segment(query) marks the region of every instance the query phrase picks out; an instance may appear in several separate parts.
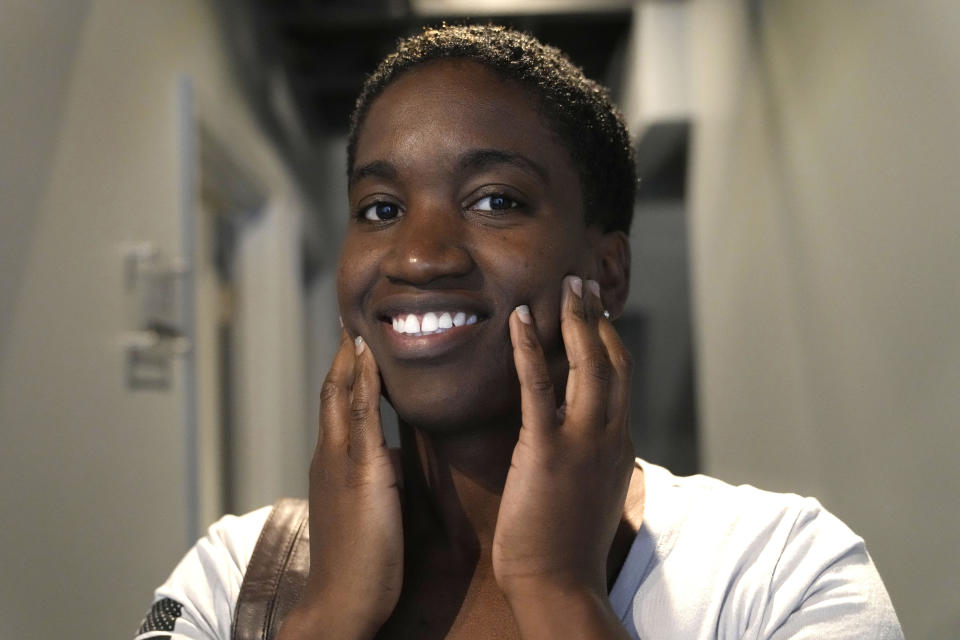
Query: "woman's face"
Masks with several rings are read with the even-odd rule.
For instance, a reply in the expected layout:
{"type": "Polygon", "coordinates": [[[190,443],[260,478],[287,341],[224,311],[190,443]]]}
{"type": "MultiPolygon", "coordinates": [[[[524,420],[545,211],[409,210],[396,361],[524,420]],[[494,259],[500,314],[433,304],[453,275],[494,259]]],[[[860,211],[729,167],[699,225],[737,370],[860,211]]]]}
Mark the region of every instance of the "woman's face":
{"type": "Polygon", "coordinates": [[[475,62],[446,60],[426,64],[400,76],[374,101],[359,132],[349,190],[351,218],[339,263],[338,296],[344,326],[351,335],[362,335],[377,359],[388,396],[401,418],[430,430],[472,427],[494,420],[517,421],[519,414],[519,387],[513,363],[507,318],[517,305],[529,305],[553,372],[555,386],[561,393],[567,370],[559,329],[559,303],[562,277],[568,274],[593,275],[592,237],[599,231],[585,226],[580,181],[569,155],[540,118],[535,97],[520,85],[504,80],[475,62]]]}

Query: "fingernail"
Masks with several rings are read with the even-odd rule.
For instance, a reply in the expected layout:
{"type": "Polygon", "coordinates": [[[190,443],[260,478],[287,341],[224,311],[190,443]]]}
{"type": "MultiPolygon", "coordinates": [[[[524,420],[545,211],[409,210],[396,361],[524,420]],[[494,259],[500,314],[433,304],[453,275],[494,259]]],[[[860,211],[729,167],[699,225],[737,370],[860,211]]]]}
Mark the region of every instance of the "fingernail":
{"type": "Polygon", "coordinates": [[[571,290],[577,297],[582,298],[582,279],[576,276],[568,276],[567,281],[568,285],[571,290]]]}
{"type": "Polygon", "coordinates": [[[519,305],[516,309],[517,314],[519,319],[525,324],[531,325],[532,321],[531,315],[527,305],[519,305]]]}
{"type": "Polygon", "coordinates": [[[343,327],[342,316],[339,316],[338,314],[338,320],[339,326],[342,330],[343,327]]]}
{"type": "Polygon", "coordinates": [[[365,343],[362,337],[358,335],[355,339],[355,343],[356,355],[362,354],[365,348],[365,343]]]}
{"type": "Polygon", "coordinates": [[[594,280],[587,280],[587,287],[596,297],[600,298],[600,287],[598,282],[594,280]]]}

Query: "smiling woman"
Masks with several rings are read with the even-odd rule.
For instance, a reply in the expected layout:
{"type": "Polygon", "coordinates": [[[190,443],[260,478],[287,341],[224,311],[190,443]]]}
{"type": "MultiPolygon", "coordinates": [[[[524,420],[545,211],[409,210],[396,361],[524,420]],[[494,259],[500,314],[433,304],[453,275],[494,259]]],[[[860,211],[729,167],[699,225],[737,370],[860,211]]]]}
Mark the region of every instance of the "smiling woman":
{"type": "Polygon", "coordinates": [[[900,637],[896,616],[862,541],[814,501],[701,478],[680,478],[634,457],[628,429],[631,359],[605,313],[620,314],[629,288],[629,230],[635,180],[627,133],[603,89],[589,81],[558,52],[524,35],[493,27],[453,27],[428,31],[403,43],[368,81],[354,115],[348,161],[350,220],[338,268],[338,299],[343,321],[342,343],[324,384],[318,441],[310,474],[309,509],[285,506],[220,521],[157,592],[157,614],[146,621],[142,637],[156,637],[148,621],[162,619],[176,638],[345,638],[770,637],[900,637]],[[378,410],[380,394],[388,398],[400,418],[401,450],[391,453],[384,444],[378,410]]]}

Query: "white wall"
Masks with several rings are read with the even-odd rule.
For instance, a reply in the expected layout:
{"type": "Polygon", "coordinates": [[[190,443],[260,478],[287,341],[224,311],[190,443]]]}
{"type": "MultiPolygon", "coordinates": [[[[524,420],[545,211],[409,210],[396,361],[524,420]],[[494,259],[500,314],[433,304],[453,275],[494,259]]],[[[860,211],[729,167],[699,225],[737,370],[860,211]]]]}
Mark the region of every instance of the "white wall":
{"type": "Polygon", "coordinates": [[[637,1],[633,10],[630,35],[626,49],[625,74],[619,105],[631,132],[636,140],[647,127],[658,123],[688,119],[691,114],[691,80],[689,74],[690,37],[689,4],[685,2],[663,1],[637,1]]]}
{"type": "Polygon", "coordinates": [[[960,557],[955,548],[960,532],[960,428],[960,206],[957,191],[960,138],[960,6],[952,0],[846,2],[815,0],[744,3],[691,1],[691,64],[695,125],[691,234],[704,463],[707,472],[728,480],[815,495],[865,538],[890,591],[909,639],[960,637],[960,557]],[[760,8],[752,29],[748,4],[760,8]]]}
{"type": "Polygon", "coordinates": [[[249,166],[270,191],[268,207],[247,239],[246,269],[275,264],[260,310],[262,368],[248,361],[252,387],[257,388],[257,374],[267,390],[262,401],[272,407],[244,423],[248,429],[274,430],[282,443],[266,470],[249,470],[265,480],[269,498],[304,484],[303,454],[291,461],[289,442],[301,442],[305,404],[302,390],[277,389],[297,378],[275,366],[280,357],[300,373],[304,367],[293,344],[302,344],[301,306],[290,285],[299,272],[297,216],[302,207],[275,154],[256,129],[227,77],[210,6],[201,0],[165,0],[161,2],[3,0],[0,22],[0,377],[0,514],[0,638],[130,638],[158,585],[191,542],[182,380],[178,371],[168,391],[128,391],[118,337],[126,327],[119,245],[124,240],[153,240],[169,255],[181,251],[179,225],[188,186],[181,172],[187,154],[178,126],[177,86],[184,73],[194,80],[198,112],[249,166]]]}

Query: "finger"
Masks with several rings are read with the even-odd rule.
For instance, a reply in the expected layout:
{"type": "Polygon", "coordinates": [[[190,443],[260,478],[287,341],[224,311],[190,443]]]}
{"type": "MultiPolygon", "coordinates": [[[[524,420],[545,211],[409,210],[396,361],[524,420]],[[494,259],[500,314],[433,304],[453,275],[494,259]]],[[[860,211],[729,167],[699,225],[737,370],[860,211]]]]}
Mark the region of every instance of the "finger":
{"type": "Polygon", "coordinates": [[[327,376],[321,388],[320,399],[320,432],[318,438],[318,447],[345,443],[349,436],[349,416],[350,396],[355,375],[355,349],[354,342],[342,328],[340,345],[327,376]]]}
{"type": "Polygon", "coordinates": [[[614,373],[598,330],[598,320],[602,314],[602,306],[598,293],[598,285],[592,281],[584,282],[574,276],[568,276],[565,280],[561,310],[561,328],[570,370],[566,390],[566,424],[578,425],[585,429],[601,427],[606,424],[606,409],[609,385],[614,373]]]}
{"type": "Polygon", "coordinates": [[[613,369],[613,378],[608,386],[607,407],[606,419],[608,425],[619,426],[629,429],[629,424],[633,357],[625,346],[615,328],[609,320],[601,318],[598,326],[600,338],[604,345],[613,369]]]}
{"type": "Polygon", "coordinates": [[[509,319],[510,335],[513,348],[513,355],[521,390],[522,426],[540,433],[556,426],[557,420],[555,391],[548,368],[529,308],[525,305],[521,305],[512,312],[509,319]]]}
{"type": "Polygon", "coordinates": [[[348,455],[356,462],[366,461],[371,454],[384,446],[384,438],[381,425],[379,408],[380,390],[380,381],[378,369],[374,357],[361,336],[355,339],[355,357],[356,361],[355,374],[350,402],[349,435],[348,455]]]}

